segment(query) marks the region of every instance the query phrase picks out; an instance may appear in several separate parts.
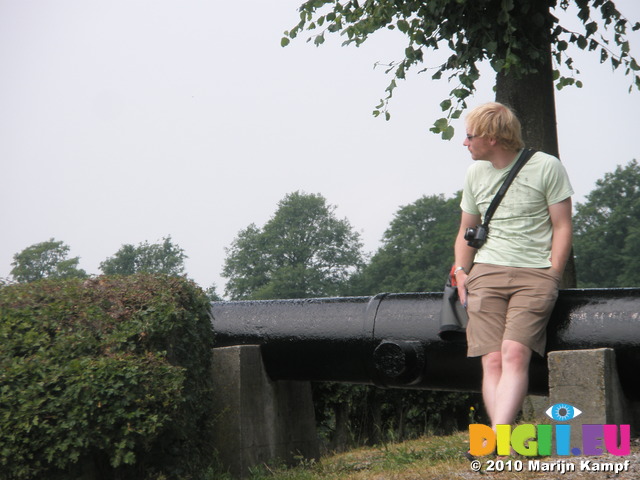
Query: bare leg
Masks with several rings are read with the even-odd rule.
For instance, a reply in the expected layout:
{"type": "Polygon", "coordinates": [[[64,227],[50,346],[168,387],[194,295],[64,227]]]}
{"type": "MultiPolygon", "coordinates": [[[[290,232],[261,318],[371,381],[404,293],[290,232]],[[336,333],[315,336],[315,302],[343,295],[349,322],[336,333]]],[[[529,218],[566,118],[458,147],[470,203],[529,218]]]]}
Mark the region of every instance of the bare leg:
{"type": "Polygon", "coordinates": [[[483,368],[488,368],[489,372],[485,371],[486,383],[486,394],[485,390],[485,380],[483,380],[483,392],[487,410],[492,422],[492,426],[500,424],[509,425],[513,424],[517,415],[521,408],[528,389],[528,373],[532,350],[524,345],[509,339],[502,342],[502,349],[499,355],[490,354],[483,357],[483,368]],[[495,366],[499,357],[501,361],[500,367],[495,366]],[[499,375],[499,379],[496,383],[495,378],[499,375]]]}
{"type": "Polygon", "coordinates": [[[495,425],[494,419],[495,415],[496,399],[496,394],[499,383],[502,376],[502,353],[499,351],[487,354],[482,357],[483,376],[482,381],[482,393],[486,411],[492,424],[495,425]]]}

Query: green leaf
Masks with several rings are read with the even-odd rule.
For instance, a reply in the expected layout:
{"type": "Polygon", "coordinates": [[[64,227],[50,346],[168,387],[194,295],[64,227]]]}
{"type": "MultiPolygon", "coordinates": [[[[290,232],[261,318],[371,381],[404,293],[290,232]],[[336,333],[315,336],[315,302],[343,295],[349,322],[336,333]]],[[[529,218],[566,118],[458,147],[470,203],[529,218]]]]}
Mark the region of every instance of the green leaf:
{"type": "Polygon", "coordinates": [[[451,108],[452,102],[450,99],[447,99],[440,103],[440,106],[443,112],[451,108]]]}
{"type": "Polygon", "coordinates": [[[442,133],[442,138],[445,140],[451,140],[453,137],[455,132],[454,127],[453,127],[450,125],[445,128],[445,129],[442,133]]]}
{"type": "Polygon", "coordinates": [[[579,48],[583,50],[586,48],[588,43],[587,40],[584,36],[579,36],[576,42],[579,48]]]}
{"type": "Polygon", "coordinates": [[[627,41],[620,43],[621,52],[622,50],[623,54],[628,54],[630,50],[630,46],[628,41],[627,41]]]}
{"type": "Polygon", "coordinates": [[[286,37],[283,37],[281,40],[281,47],[285,47],[290,44],[290,39],[286,37]]]}
{"type": "Polygon", "coordinates": [[[470,95],[470,91],[466,89],[460,88],[458,88],[451,91],[452,95],[459,99],[463,99],[469,96],[470,95]]]}
{"type": "Polygon", "coordinates": [[[445,118],[440,118],[434,122],[434,128],[436,129],[435,132],[439,133],[444,131],[447,128],[448,124],[448,120],[445,118]]]}
{"type": "Polygon", "coordinates": [[[411,62],[413,62],[416,58],[415,50],[411,47],[410,46],[405,49],[405,55],[407,59],[411,62]]]}
{"type": "Polygon", "coordinates": [[[603,48],[601,51],[600,59],[600,63],[603,63],[608,59],[609,55],[607,51],[603,48]]]}

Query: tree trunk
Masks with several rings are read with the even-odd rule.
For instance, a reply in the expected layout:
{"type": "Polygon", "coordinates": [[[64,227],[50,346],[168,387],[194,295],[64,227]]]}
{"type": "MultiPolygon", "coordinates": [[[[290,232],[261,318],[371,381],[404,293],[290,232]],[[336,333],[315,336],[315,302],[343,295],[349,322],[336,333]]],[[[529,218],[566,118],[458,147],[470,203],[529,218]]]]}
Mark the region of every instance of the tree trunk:
{"type": "MultiPolygon", "coordinates": [[[[548,37],[547,42],[548,46],[546,61],[538,66],[538,72],[520,76],[498,72],[496,79],[496,101],[507,105],[513,109],[522,123],[523,138],[526,146],[545,152],[560,158],[558,142],[552,60],[551,55],[551,43],[548,37]]],[[[574,257],[572,249],[562,280],[561,288],[572,288],[576,286],[576,274],[574,257]]]]}
{"type": "Polygon", "coordinates": [[[348,445],[349,414],[349,404],[345,402],[334,405],[335,423],[335,429],[330,445],[331,450],[335,452],[342,452],[346,450],[348,445]]]}
{"type": "Polygon", "coordinates": [[[378,387],[371,387],[367,395],[368,399],[367,405],[369,414],[368,413],[366,423],[367,439],[367,445],[379,445],[383,440],[382,404],[381,393],[378,387]]]}
{"type": "Polygon", "coordinates": [[[496,101],[509,106],[515,111],[522,124],[523,138],[527,146],[550,154],[559,157],[559,153],[552,66],[551,61],[551,54],[549,49],[548,61],[540,67],[538,72],[522,76],[510,75],[503,72],[498,73],[496,79],[496,101]]]}

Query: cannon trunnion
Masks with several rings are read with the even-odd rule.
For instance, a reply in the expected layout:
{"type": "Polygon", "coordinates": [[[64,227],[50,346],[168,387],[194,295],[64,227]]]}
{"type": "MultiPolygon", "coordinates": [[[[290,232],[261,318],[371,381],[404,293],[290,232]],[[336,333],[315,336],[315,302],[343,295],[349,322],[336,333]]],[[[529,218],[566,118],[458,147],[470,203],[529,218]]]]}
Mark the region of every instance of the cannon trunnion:
{"type": "MultiPolygon", "coordinates": [[[[373,297],[358,297],[255,301],[214,302],[210,305],[217,347],[237,345],[260,345],[266,370],[273,380],[306,380],[374,384],[378,386],[458,391],[480,391],[481,369],[479,358],[466,358],[466,346],[462,343],[442,341],[438,335],[442,295],[438,293],[408,293],[404,294],[380,294],[373,297]]],[[[615,349],[619,376],[626,395],[634,399],[640,398],[640,289],[573,289],[561,291],[548,328],[547,351],[588,349],[608,347],[615,349]]],[[[548,389],[548,372],[545,358],[533,357],[530,373],[530,394],[546,394],[548,389]]]]}

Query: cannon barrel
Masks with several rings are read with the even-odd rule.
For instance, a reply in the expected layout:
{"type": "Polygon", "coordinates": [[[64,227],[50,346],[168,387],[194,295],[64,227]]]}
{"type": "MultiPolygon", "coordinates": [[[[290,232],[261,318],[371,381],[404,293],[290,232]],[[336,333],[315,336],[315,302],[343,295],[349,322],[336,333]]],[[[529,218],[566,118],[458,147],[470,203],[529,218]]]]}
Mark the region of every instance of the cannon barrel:
{"type": "MultiPolygon", "coordinates": [[[[438,335],[442,293],[403,293],[360,297],[254,301],[215,302],[211,304],[212,321],[218,347],[236,345],[260,345],[267,373],[275,380],[332,381],[394,387],[457,391],[480,391],[481,367],[478,358],[466,358],[466,346],[462,343],[443,341],[438,335]]],[[[547,351],[588,349],[609,347],[615,350],[619,375],[625,393],[629,398],[640,399],[640,384],[637,373],[640,369],[640,288],[618,289],[570,289],[561,291],[548,326],[547,351]]],[[[530,394],[546,394],[548,390],[548,371],[545,359],[534,355],[530,370],[530,394]]]]}

